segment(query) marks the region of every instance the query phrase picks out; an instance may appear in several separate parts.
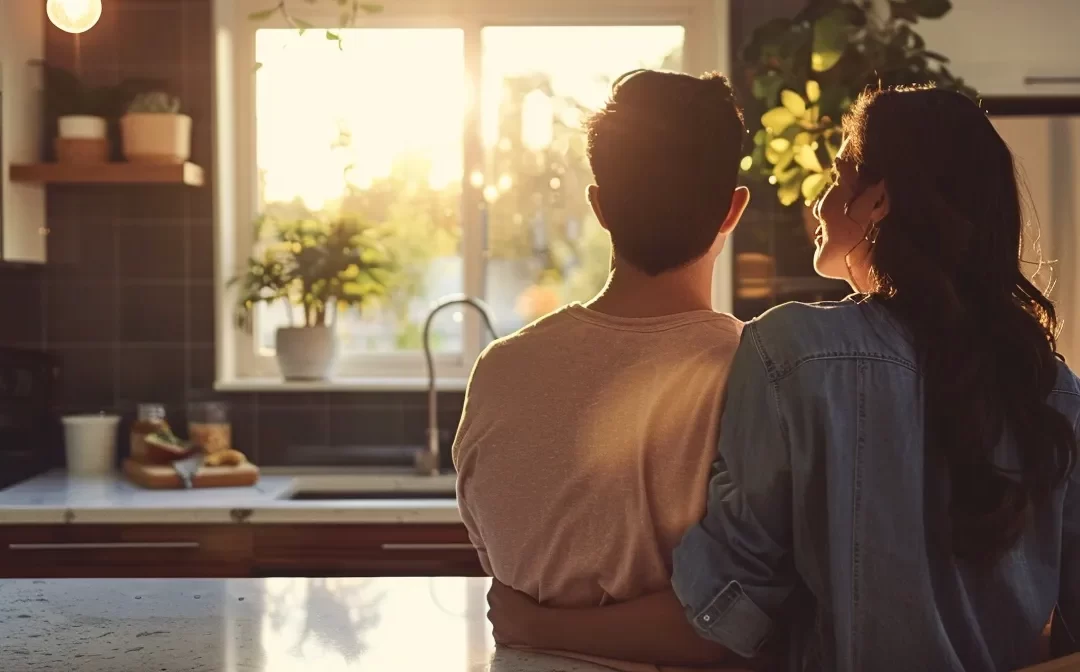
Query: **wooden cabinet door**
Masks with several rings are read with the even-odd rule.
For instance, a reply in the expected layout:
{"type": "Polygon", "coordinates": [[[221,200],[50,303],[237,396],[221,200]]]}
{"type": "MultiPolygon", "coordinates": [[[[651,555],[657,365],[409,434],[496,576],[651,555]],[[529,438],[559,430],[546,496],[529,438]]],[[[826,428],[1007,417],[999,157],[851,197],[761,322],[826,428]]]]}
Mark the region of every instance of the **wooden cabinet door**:
{"type": "Polygon", "coordinates": [[[249,526],[231,525],[41,525],[0,527],[0,575],[4,578],[136,578],[147,577],[170,578],[232,578],[249,576],[252,554],[252,539],[249,526]]]}
{"type": "Polygon", "coordinates": [[[459,524],[393,524],[329,525],[254,525],[255,574],[259,576],[484,576],[476,551],[469,541],[465,527],[459,524]]]}

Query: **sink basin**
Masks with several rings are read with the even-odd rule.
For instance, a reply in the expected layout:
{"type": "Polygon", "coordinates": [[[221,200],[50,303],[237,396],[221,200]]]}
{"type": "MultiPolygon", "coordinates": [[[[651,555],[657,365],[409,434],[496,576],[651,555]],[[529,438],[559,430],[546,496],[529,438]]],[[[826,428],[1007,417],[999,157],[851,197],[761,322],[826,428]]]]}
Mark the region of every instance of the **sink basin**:
{"type": "Polygon", "coordinates": [[[456,496],[454,491],[434,491],[400,490],[378,491],[367,490],[361,491],[301,490],[290,494],[287,499],[295,501],[357,500],[454,500],[456,496]]]}

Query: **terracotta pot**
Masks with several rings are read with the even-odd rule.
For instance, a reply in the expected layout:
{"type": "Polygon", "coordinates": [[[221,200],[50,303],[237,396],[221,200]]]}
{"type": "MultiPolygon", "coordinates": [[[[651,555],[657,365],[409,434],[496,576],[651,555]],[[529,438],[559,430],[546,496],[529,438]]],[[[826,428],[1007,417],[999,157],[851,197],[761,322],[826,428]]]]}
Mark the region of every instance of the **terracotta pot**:
{"type": "Polygon", "coordinates": [[[331,327],[282,327],[276,332],[275,345],[279,368],[286,381],[319,381],[329,379],[337,359],[337,338],[331,327]]]}
{"type": "Polygon", "coordinates": [[[150,164],[174,164],[183,163],[190,158],[190,148],[192,120],[188,115],[163,113],[128,113],[120,119],[124,157],[130,162],[150,164]]]}
{"type": "Polygon", "coordinates": [[[103,138],[64,138],[58,137],[53,141],[58,163],[86,165],[100,164],[108,162],[108,142],[103,138]]]}

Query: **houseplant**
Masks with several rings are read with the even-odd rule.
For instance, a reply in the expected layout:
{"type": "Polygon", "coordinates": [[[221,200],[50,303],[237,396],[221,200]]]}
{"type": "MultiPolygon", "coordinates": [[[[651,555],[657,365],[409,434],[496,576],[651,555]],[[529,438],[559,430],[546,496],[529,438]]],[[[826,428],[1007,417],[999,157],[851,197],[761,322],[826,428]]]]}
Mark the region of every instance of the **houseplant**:
{"type": "Polygon", "coordinates": [[[192,121],[190,117],[180,113],[180,102],[178,98],[162,92],[149,92],[136,95],[128,107],[127,112],[120,120],[123,154],[127,160],[134,163],[165,164],[184,163],[190,156],[190,146],[192,121]]]}
{"type": "Polygon", "coordinates": [[[42,68],[45,76],[45,113],[48,124],[48,138],[60,162],[100,163],[108,160],[116,134],[114,124],[136,92],[159,85],[156,79],[130,78],[113,85],[92,85],[71,71],[39,60],[32,63],[42,68]]]}
{"type": "Polygon", "coordinates": [[[330,376],[336,359],[337,341],[334,331],[340,312],[348,309],[361,310],[388,293],[397,265],[386,247],[380,230],[352,216],[296,220],[281,220],[263,217],[256,225],[256,246],[261,252],[249,259],[243,272],[229,282],[237,289],[236,320],[241,328],[251,330],[256,305],[281,302],[286,308],[290,324],[277,330],[275,339],[277,359],[285,380],[324,380],[330,376]]]}
{"type": "MultiPolygon", "coordinates": [[[[360,2],[359,0],[326,0],[326,6],[336,7],[339,17],[338,24],[340,28],[347,28],[354,27],[362,15],[373,15],[381,13],[384,9],[381,4],[360,2]]],[[[281,18],[288,25],[300,31],[301,34],[315,27],[312,23],[295,14],[285,0],[277,0],[263,9],[249,13],[249,20],[260,22],[266,21],[276,16],[281,18]]],[[[324,31],[326,39],[337,42],[339,48],[343,47],[343,40],[339,31],[328,29],[324,31]]],[[[305,0],[305,4],[312,5],[317,4],[318,0],[305,0]]],[[[257,63],[257,68],[262,65],[257,63]]]]}
{"type": "Polygon", "coordinates": [[[752,99],[748,107],[748,119],[760,114],[760,127],[755,131],[753,152],[743,163],[744,170],[775,185],[782,205],[811,204],[828,184],[827,174],[842,142],[841,117],[862,90],[868,87],[931,83],[973,97],[977,94],[949,69],[946,56],[930,50],[913,27],[921,20],[941,18],[951,10],[951,0],[813,0],[793,19],[777,19],[764,24],[756,30],[740,56],[752,99]]]}

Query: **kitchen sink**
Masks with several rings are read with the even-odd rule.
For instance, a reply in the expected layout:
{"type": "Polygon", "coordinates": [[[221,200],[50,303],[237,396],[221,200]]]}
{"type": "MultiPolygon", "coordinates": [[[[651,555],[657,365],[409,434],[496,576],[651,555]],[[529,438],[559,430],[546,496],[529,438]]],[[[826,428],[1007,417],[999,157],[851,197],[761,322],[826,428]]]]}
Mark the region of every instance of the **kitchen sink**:
{"type": "Polygon", "coordinates": [[[357,500],[452,500],[456,496],[454,491],[430,491],[408,490],[376,491],[367,490],[363,491],[338,491],[314,490],[312,491],[298,491],[290,494],[287,499],[295,501],[357,500]]]}

